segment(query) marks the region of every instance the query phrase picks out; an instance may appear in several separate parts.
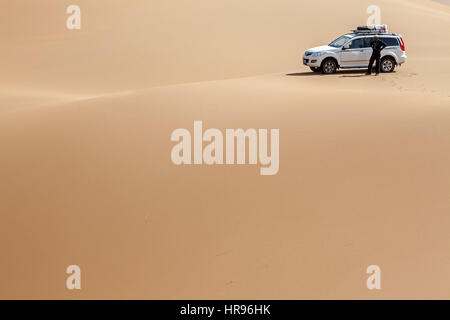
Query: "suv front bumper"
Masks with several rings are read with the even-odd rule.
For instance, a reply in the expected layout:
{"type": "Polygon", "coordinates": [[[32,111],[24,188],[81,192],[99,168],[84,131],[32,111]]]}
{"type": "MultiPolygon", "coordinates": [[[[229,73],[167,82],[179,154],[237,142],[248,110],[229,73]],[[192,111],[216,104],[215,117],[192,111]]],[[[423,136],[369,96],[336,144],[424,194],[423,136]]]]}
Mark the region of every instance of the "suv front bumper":
{"type": "Polygon", "coordinates": [[[311,55],[308,56],[304,55],[302,59],[303,66],[304,65],[311,67],[321,67],[322,57],[314,57],[311,55]]]}

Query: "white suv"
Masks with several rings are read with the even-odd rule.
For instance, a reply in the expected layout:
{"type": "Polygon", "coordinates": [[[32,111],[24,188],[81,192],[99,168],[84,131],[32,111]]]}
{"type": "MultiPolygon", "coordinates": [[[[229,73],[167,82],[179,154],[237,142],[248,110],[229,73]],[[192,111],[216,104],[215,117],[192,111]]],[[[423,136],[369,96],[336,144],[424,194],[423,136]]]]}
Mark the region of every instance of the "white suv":
{"type": "Polygon", "coordinates": [[[309,66],[312,71],[327,74],[335,73],[338,68],[368,68],[369,61],[372,54],[372,49],[370,45],[376,33],[387,46],[381,53],[381,72],[391,72],[395,70],[396,65],[401,65],[406,62],[405,44],[401,35],[387,32],[387,26],[383,25],[381,30],[377,26],[373,28],[369,27],[359,27],[351,33],[340,37],[328,45],[312,48],[306,51],[303,57],[303,64],[309,66]]]}

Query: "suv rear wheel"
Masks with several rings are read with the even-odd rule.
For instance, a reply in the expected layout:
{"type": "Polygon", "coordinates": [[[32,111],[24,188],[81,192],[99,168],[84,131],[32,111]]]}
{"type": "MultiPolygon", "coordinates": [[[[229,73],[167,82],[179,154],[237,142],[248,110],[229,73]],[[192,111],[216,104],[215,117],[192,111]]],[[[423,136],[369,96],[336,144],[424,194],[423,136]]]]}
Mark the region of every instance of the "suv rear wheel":
{"type": "Polygon", "coordinates": [[[323,61],[321,66],[321,70],[323,74],[332,74],[336,72],[337,68],[337,64],[335,60],[330,58],[323,61]]]}
{"type": "Polygon", "coordinates": [[[381,72],[388,73],[393,72],[396,64],[394,59],[391,57],[384,57],[381,61],[381,72]]]}

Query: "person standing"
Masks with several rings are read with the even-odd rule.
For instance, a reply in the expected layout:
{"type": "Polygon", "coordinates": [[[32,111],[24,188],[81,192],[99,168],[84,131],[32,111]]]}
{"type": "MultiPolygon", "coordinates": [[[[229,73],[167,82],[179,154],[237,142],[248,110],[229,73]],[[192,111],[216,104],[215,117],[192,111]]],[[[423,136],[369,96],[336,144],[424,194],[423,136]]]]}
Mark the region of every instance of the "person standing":
{"type": "Polygon", "coordinates": [[[381,56],[381,52],[387,45],[382,41],[381,41],[377,35],[375,35],[373,41],[372,41],[370,46],[371,46],[373,50],[372,55],[370,59],[368,69],[366,74],[369,75],[371,74],[373,65],[376,60],[376,75],[379,75],[381,66],[380,65],[381,56]]]}

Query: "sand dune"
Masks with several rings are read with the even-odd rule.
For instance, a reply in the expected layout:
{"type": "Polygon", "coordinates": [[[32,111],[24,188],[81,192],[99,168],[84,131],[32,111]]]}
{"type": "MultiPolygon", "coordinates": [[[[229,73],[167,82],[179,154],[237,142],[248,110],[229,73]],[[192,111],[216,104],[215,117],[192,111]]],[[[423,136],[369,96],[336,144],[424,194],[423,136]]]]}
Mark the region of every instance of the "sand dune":
{"type": "Polygon", "coordinates": [[[315,1],[314,6],[329,8],[330,15],[312,14],[312,4],[299,1],[132,1],[79,1],[86,19],[79,33],[64,30],[64,11],[69,1],[9,2],[1,13],[3,46],[0,56],[0,145],[1,277],[0,298],[268,298],[344,298],[448,298],[450,185],[449,33],[450,8],[432,1],[380,0],[384,22],[406,39],[408,62],[394,73],[366,78],[361,71],[343,71],[331,76],[317,75],[298,64],[303,50],[329,41],[366,20],[365,9],[371,1],[315,1]],[[177,128],[192,128],[193,120],[201,120],[208,128],[280,128],[280,171],[276,176],[262,177],[254,166],[174,166],[170,160],[170,133],[177,128]],[[80,265],[83,271],[83,289],[77,293],[65,289],[65,268],[72,263],[80,265]],[[367,291],[365,268],[372,263],[383,267],[383,288],[380,292],[367,291]]]}
{"type": "MultiPolygon", "coordinates": [[[[83,25],[81,30],[69,32],[65,26],[65,9],[72,1],[41,0],[38,5],[32,0],[9,1],[0,14],[0,29],[2,41],[0,84],[25,86],[50,91],[56,90],[83,93],[112,92],[125,89],[132,89],[197,81],[216,80],[299,69],[299,58],[307,48],[328,42],[358,25],[366,23],[366,7],[373,3],[368,0],[345,1],[338,5],[328,0],[320,0],[312,4],[291,0],[279,1],[275,4],[268,0],[195,1],[179,0],[158,1],[136,0],[129,3],[121,0],[76,1],[82,9],[83,25]],[[327,14],[310,14],[316,8],[326,8],[327,14]]],[[[430,1],[385,0],[378,3],[383,8],[382,17],[392,30],[404,34],[410,55],[409,66],[413,66],[418,52],[423,51],[430,46],[443,49],[426,53],[447,59],[446,31],[450,7],[430,1]],[[429,29],[437,30],[434,37],[429,37],[429,29]]]]}

